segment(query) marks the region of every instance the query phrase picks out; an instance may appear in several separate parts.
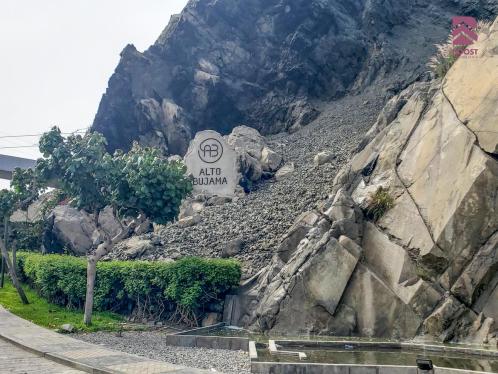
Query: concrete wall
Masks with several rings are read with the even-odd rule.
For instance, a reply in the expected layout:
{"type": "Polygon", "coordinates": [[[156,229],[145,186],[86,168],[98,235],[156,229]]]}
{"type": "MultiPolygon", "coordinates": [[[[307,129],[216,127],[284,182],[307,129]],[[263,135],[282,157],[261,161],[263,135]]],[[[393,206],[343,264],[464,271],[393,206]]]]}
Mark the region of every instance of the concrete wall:
{"type": "Polygon", "coordinates": [[[417,374],[417,367],[399,366],[373,366],[351,365],[322,364],[306,363],[284,363],[262,362],[251,362],[251,372],[259,374],[417,374]]]}
{"type": "Polygon", "coordinates": [[[239,350],[248,351],[249,349],[249,338],[231,337],[205,336],[195,335],[167,335],[166,340],[167,344],[172,346],[191,347],[197,347],[217,349],[239,350]]]}
{"type": "MultiPolygon", "coordinates": [[[[266,362],[251,362],[251,372],[257,374],[417,374],[417,368],[408,366],[387,366],[365,365],[351,365],[329,364],[301,363],[288,363],[266,362]]],[[[490,374],[484,372],[472,371],[459,369],[441,368],[435,367],[434,374],[490,374]]]]}

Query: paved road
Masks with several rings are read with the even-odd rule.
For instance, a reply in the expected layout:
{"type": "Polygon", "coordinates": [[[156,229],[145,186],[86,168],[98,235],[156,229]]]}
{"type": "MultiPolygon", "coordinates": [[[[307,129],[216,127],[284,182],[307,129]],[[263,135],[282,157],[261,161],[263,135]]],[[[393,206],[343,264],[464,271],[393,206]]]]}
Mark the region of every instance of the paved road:
{"type": "Polygon", "coordinates": [[[11,373],[16,374],[29,374],[36,373],[53,374],[57,373],[59,374],[66,373],[64,374],[82,373],[81,371],[75,370],[40,357],[12,345],[0,339],[0,373],[3,374],[11,373]]]}

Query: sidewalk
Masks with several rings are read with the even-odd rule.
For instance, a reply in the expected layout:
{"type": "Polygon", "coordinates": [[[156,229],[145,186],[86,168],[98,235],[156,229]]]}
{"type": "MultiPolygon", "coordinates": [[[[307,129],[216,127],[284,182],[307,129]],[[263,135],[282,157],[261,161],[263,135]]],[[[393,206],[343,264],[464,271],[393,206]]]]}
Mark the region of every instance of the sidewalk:
{"type": "Polygon", "coordinates": [[[74,369],[89,373],[124,373],[157,374],[161,373],[182,374],[201,374],[210,373],[209,371],[184,367],[111,350],[77,340],[65,335],[59,334],[33,324],[14,315],[0,306],[0,338],[31,353],[74,369]]]}

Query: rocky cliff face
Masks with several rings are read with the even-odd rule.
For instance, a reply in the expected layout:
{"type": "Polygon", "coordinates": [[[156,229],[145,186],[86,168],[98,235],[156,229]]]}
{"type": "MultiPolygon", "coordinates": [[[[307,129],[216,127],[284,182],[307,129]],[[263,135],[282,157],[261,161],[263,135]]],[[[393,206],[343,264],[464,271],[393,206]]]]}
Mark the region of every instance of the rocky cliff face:
{"type": "Polygon", "coordinates": [[[497,344],[495,321],[498,317],[498,111],[498,18],[488,33],[481,35],[478,43],[479,57],[475,59],[459,58],[443,80],[414,84],[389,101],[349,164],[336,175],[331,195],[313,210],[300,216],[285,236],[270,265],[242,287],[240,323],[254,328],[276,332],[411,338],[424,335],[434,339],[497,344]],[[393,207],[375,221],[364,215],[373,195],[380,188],[395,200],[393,207]]]}
{"type": "Polygon", "coordinates": [[[286,130],[295,131],[318,116],[321,101],[328,101],[352,91],[357,92],[376,83],[385,96],[390,96],[416,79],[425,71],[424,64],[433,49],[432,45],[445,38],[451,16],[459,13],[485,17],[497,10],[495,1],[455,1],[403,0],[394,1],[288,0],[191,0],[180,15],[174,16],[155,43],[142,54],[129,44],[121,53],[121,60],[102,99],[92,129],[104,133],[111,149],[128,148],[133,140],[160,147],[172,154],[184,154],[193,135],[200,129],[213,129],[225,134],[238,124],[245,124],[268,134],[286,130]]]}
{"type": "Polygon", "coordinates": [[[483,18],[497,12],[497,1],[313,1],[282,1],[191,1],[180,16],[175,16],[153,46],[143,54],[128,46],[103,98],[92,129],[105,133],[111,148],[127,147],[133,139],[162,147],[169,153],[183,154],[190,139],[198,129],[212,128],[226,134],[241,122],[265,133],[287,130],[291,133],[268,136],[269,144],[296,167],[286,178],[264,181],[247,196],[227,204],[203,209],[198,223],[187,228],[175,223],[150,234],[141,258],[160,259],[185,255],[226,256],[226,242],[244,264],[244,281],[233,323],[272,332],[411,338],[427,335],[432,339],[496,343],[495,321],[498,317],[498,178],[496,109],[498,80],[497,59],[498,27],[496,23],[488,34],[481,36],[478,59],[459,59],[442,82],[424,79],[425,63],[433,50],[432,44],[447,38],[451,16],[461,13],[483,18]],[[376,221],[364,214],[380,186],[393,199],[394,205],[376,221]],[[312,165],[313,156],[322,151],[332,151],[331,163],[312,165]],[[359,141],[386,99],[392,96],[363,140],[359,141]],[[336,176],[337,167],[349,162],[336,176]],[[357,148],[351,160],[348,151],[357,148]]]}

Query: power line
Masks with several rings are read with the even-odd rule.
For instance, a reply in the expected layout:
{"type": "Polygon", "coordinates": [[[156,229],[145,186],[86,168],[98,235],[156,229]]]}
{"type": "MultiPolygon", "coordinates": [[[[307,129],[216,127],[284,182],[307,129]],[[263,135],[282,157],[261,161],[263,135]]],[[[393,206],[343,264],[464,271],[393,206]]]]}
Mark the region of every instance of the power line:
{"type": "MultiPolygon", "coordinates": [[[[13,138],[33,137],[43,136],[42,135],[44,134],[42,133],[38,134],[34,134],[16,135],[8,135],[0,136],[0,139],[13,138]]],[[[80,129],[72,132],[61,132],[62,135],[70,135],[72,134],[86,132],[86,129],[80,129]]]]}
{"type": "Polygon", "coordinates": [[[37,144],[32,144],[34,145],[17,146],[12,146],[0,147],[0,149],[9,149],[26,148],[31,148],[40,146],[37,144]]]}

